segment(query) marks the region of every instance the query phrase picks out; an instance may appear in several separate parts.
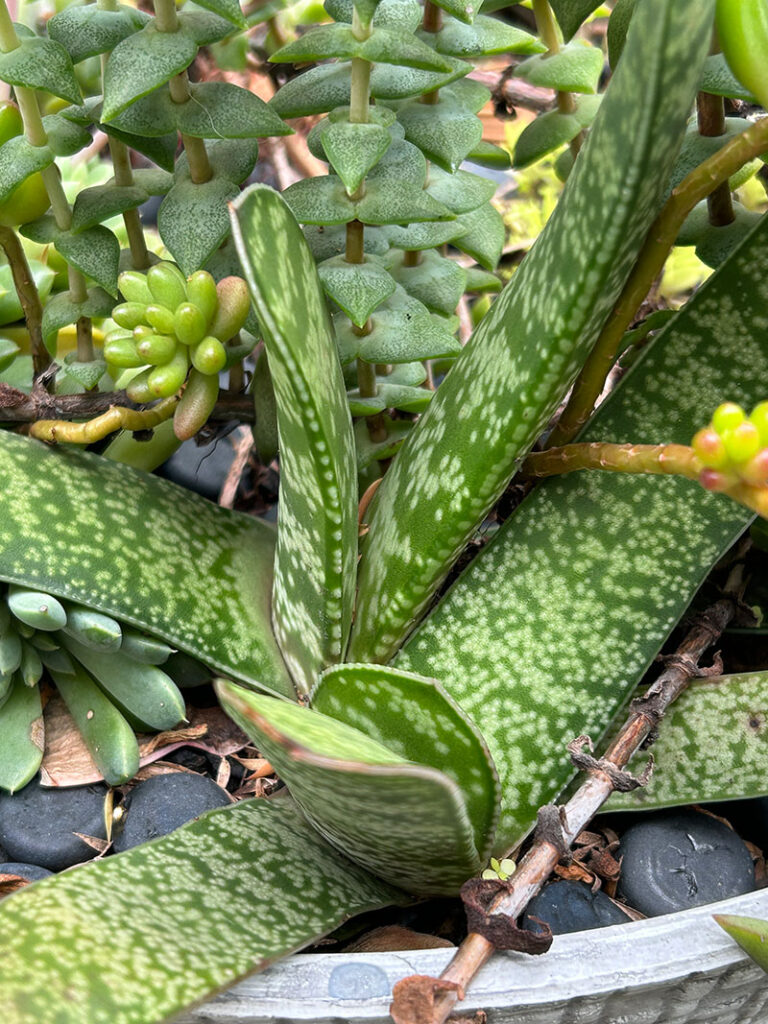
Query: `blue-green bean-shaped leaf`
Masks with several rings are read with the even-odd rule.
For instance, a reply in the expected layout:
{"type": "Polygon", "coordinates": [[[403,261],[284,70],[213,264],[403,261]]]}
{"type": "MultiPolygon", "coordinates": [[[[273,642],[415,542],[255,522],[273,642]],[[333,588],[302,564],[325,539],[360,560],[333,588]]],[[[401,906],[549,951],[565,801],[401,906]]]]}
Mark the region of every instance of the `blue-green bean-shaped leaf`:
{"type": "Polygon", "coordinates": [[[470,820],[474,826],[476,846],[483,860],[493,839],[498,816],[499,788],[497,773],[484,739],[472,722],[434,679],[429,679],[390,667],[367,665],[345,664],[326,670],[312,692],[312,706],[318,711],[359,730],[408,760],[440,770],[457,784],[464,795],[470,820]]]}
{"type": "Polygon", "coordinates": [[[411,629],[479,521],[500,494],[517,461],[527,452],[568,388],[612,308],[657,211],[661,191],[681,141],[711,29],[712,2],[667,0],[640,8],[631,27],[623,59],[555,212],[521,267],[482,322],[378,489],[362,554],[358,605],[349,654],[352,659],[389,661],[411,629]],[[637,88],[642,81],[646,103],[637,104],[637,88]]]}
{"type": "MultiPolygon", "coordinates": [[[[768,722],[768,672],[752,672],[720,677],[694,680],[666,714],[652,749],[655,768],[647,785],[629,794],[613,794],[608,805],[609,810],[632,810],[757,797],[768,795],[768,746],[764,737],[768,722]]],[[[643,760],[637,757],[633,762],[633,771],[640,771],[643,760]]]]}
{"type": "Polygon", "coordinates": [[[421,895],[454,893],[482,864],[463,791],[448,775],[430,766],[413,762],[357,729],[305,707],[255,693],[219,679],[215,687],[225,709],[268,758],[309,820],[327,840],[350,858],[386,881],[421,895]]]}
{"type": "Polygon", "coordinates": [[[233,233],[263,333],[276,400],[281,460],[279,529],[275,567],[273,610],[275,633],[297,686],[307,692],[322,669],[342,659],[349,634],[354,596],[357,543],[357,504],[353,434],[331,324],[312,254],[285,201],[269,187],[253,186],[234,204],[233,233]]]}
{"type": "Polygon", "coordinates": [[[158,636],[214,668],[289,697],[294,692],[271,632],[269,602],[275,541],[274,530],[261,521],[231,513],[161,479],[80,451],[47,448],[42,443],[0,430],[0,578],[86,605],[158,636]]]}
{"type": "Polygon", "coordinates": [[[291,799],[281,798],[245,800],[233,807],[218,809],[160,839],[47,879],[3,901],[0,911],[0,942],[3,958],[0,995],[7,1024],[150,1024],[176,1017],[181,1011],[334,929],[350,916],[407,899],[403,893],[374,878],[330,847],[304,818],[291,799]]]}
{"type": "MultiPolygon", "coordinates": [[[[411,671],[433,674],[482,730],[500,773],[503,797],[498,849],[514,844],[531,828],[538,807],[553,798],[574,773],[564,746],[579,733],[599,739],[642,677],[711,568],[753,517],[746,509],[682,479],[577,472],[543,482],[513,514],[407,644],[396,665],[411,671]]],[[[749,408],[761,399],[768,372],[768,325],[762,315],[768,301],[768,218],[651,344],[591,422],[585,440],[687,443],[701,422],[702,410],[714,408],[726,393],[749,408]]]]}

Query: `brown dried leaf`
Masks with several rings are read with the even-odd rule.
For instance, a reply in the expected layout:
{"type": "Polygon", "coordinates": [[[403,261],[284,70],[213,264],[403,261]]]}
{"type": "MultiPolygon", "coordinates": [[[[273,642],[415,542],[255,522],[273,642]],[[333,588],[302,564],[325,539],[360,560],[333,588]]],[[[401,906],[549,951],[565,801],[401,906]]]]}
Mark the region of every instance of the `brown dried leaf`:
{"type": "Polygon", "coordinates": [[[0,899],[1,899],[31,884],[29,880],[15,874],[5,873],[0,873],[0,899]]]}
{"type": "Polygon", "coordinates": [[[421,949],[454,947],[453,943],[437,936],[412,930],[399,925],[390,925],[376,928],[364,934],[344,948],[344,952],[348,953],[355,952],[366,953],[421,949]]]}
{"type": "Polygon", "coordinates": [[[111,844],[111,840],[104,839],[75,831],[72,833],[101,855],[107,851],[111,844]]]}
{"type": "Polygon", "coordinates": [[[229,760],[226,758],[222,758],[219,763],[215,781],[222,789],[226,789],[228,783],[231,775],[231,766],[229,760]]]}

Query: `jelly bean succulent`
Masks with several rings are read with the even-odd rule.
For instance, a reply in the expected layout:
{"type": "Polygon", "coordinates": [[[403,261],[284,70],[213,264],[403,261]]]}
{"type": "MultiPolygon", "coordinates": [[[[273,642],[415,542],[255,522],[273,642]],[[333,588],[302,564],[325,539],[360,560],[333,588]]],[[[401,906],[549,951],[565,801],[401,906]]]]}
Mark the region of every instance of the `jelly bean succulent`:
{"type": "MultiPolygon", "coordinates": [[[[571,39],[597,3],[535,0],[536,36],[459,0],[327,2],[330,19],[273,50],[275,64],[315,65],[286,81],[268,105],[228,82],[199,82],[188,72],[200,48],[236,36],[245,21],[235,0],[155,1],[154,16],[106,1],[62,9],[43,38],[11,23],[0,0],[0,77],[13,85],[26,133],[0,146],[0,201],[34,171],[44,179],[53,211],[22,227],[26,241],[55,248],[67,263],[67,280],[43,306],[29,286],[20,239],[1,233],[33,345],[27,382],[13,361],[0,391],[0,419],[29,431],[0,430],[0,631],[8,692],[0,724],[29,744],[35,723],[10,701],[35,701],[30,650],[65,698],[79,687],[87,734],[118,712],[158,729],[145,710],[146,646],[176,650],[212,668],[220,702],[287,784],[276,796],[227,806],[151,843],[37,883],[0,906],[0,997],[10,1024],[154,1024],[370,909],[433,895],[455,895],[471,875],[508,875],[541,805],[557,799],[574,774],[565,745],[577,735],[604,736],[702,584],[764,504],[765,380],[768,376],[768,219],[739,216],[732,195],[768,148],[768,119],[726,127],[723,97],[754,98],[734,56],[710,53],[716,0],[619,0],[609,22],[611,81],[599,95],[598,48],[571,39]],[[503,288],[493,273],[505,239],[488,184],[462,162],[503,164],[507,157],[482,142],[478,112],[489,93],[468,75],[478,55],[515,52],[517,76],[554,90],[555,105],[523,131],[512,159],[518,166],[555,151],[565,186],[547,225],[503,288]],[[280,470],[278,526],[207,502],[150,473],[166,450],[161,421],[174,415],[175,443],[213,421],[214,406],[245,387],[238,336],[264,344],[252,373],[256,436],[271,421],[280,470]],[[258,136],[290,132],[281,118],[319,116],[308,145],[329,170],[276,191],[261,183],[239,190],[254,169],[258,136]],[[705,253],[716,270],[679,310],[636,324],[638,312],[676,241],[705,253]],[[83,190],[71,207],[57,185],[56,156],[84,147],[94,124],[108,135],[115,179],[83,190]],[[64,329],[74,325],[79,391],[46,393],[64,329]],[[454,314],[465,292],[501,290],[469,338],[458,339],[454,314]],[[163,196],[157,222],[164,253],[150,251],[137,211],[150,194],[163,196]],[[102,54],[101,94],[82,97],[73,66],[102,54]],[[70,104],[41,119],[36,89],[70,104]],[[40,631],[41,606],[63,609],[56,630],[40,631]],[[123,429],[104,454],[84,447],[123,429]],[[172,946],[159,934],[158,919],[175,922],[172,946]],[[102,221],[116,214],[127,250],[102,221]],[[159,166],[132,169],[130,149],[159,166]],[[36,608],[35,626],[16,612],[36,608]],[[718,410],[702,432],[702,410],[718,410]]],[[[765,672],[687,694],[658,789],[617,801],[617,810],[766,793],[765,753],[743,722],[768,692],[765,672]]]]}

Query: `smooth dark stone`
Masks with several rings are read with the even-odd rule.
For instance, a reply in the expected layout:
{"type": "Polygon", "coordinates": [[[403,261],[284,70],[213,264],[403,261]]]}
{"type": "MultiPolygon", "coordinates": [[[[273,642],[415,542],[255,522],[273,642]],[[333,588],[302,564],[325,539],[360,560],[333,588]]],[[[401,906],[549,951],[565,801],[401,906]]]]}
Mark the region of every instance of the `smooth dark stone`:
{"type": "Polygon", "coordinates": [[[749,851],[739,836],[725,825],[708,815],[693,810],[656,815],[634,825],[623,834],[618,853],[622,860],[622,871],[617,894],[630,905],[647,916],[655,916],[706,904],[752,891],[755,887],[754,867],[749,851]]]}
{"type": "Polygon", "coordinates": [[[582,882],[561,880],[547,886],[532,899],[523,917],[523,926],[538,934],[544,930],[533,918],[548,924],[554,934],[563,934],[627,923],[631,920],[601,889],[593,893],[590,886],[582,882]]]}
{"type": "Polygon", "coordinates": [[[153,777],[137,785],[128,795],[124,804],[125,812],[124,823],[114,838],[113,849],[118,853],[173,831],[207,811],[230,803],[227,793],[211,779],[201,775],[185,773],[170,773],[153,777]]]}
{"type": "Polygon", "coordinates": [[[17,875],[31,882],[50,876],[53,872],[45,868],[35,865],[13,862],[0,863],[0,875],[5,874],[17,875]]]}
{"type": "Polygon", "coordinates": [[[21,863],[37,864],[54,872],[96,857],[97,851],[77,836],[76,832],[105,840],[104,801],[108,788],[102,784],[63,789],[43,787],[35,780],[14,795],[0,792],[0,841],[7,852],[7,859],[21,863]]]}

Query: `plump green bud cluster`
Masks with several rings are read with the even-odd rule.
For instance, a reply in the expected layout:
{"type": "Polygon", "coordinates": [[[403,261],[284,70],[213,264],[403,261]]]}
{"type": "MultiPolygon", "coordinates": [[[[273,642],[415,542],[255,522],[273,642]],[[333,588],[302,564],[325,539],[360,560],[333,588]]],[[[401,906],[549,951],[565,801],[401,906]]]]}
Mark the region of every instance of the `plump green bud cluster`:
{"type": "Polygon", "coordinates": [[[38,771],[42,756],[42,742],[31,747],[24,765],[19,763],[18,750],[23,744],[15,743],[32,724],[18,709],[29,708],[28,718],[37,722],[41,715],[39,694],[28,694],[44,678],[56,685],[101,773],[114,786],[130,779],[139,768],[139,751],[135,732],[160,731],[172,728],[185,716],[185,702],[175,680],[185,685],[175,661],[185,656],[176,655],[170,646],[104,614],[39,591],[13,585],[0,588],[0,737],[0,787],[17,789],[38,771]],[[158,666],[166,664],[174,678],[158,666]]]}
{"type": "Polygon", "coordinates": [[[247,285],[240,277],[228,277],[217,283],[207,271],[199,270],[186,279],[175,263],[161,262],[151,267],[146,274],[128,270],[120,275],[118,284],[125,301],[113,308],[112,317],[118,327],[107,335],[104,346],[104,357],[107,363],[119,369],[136,368],[142,370],[128,384],[127,393],[134,402],[141,403],[173,395],[183,386],[191,366],[200,375],[215,377],[227,364],[228,355],[225,343],[239,332],[245,323],[250,303],[247,285]]]}
{"type": "Polygon", "coordinates": [[[702,466],[701,483],[710,490],[726,490],[740,483],[761,487],[768,485],[768,400],[757,405],[749,416],[741,406],[730,402],[721,404],[714,412],[711,423],[696,434],[692,442],[693,449],[702,466]]]}

